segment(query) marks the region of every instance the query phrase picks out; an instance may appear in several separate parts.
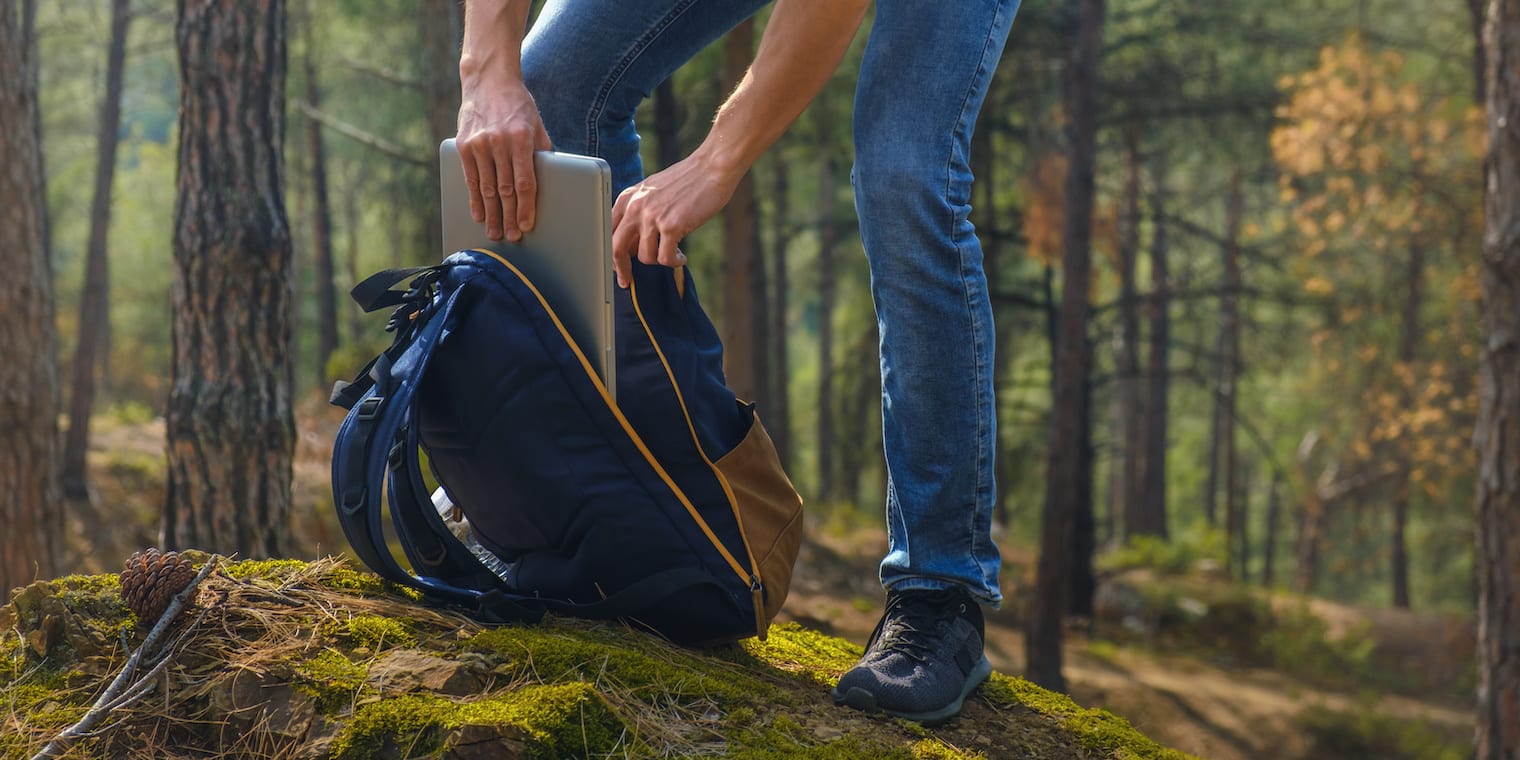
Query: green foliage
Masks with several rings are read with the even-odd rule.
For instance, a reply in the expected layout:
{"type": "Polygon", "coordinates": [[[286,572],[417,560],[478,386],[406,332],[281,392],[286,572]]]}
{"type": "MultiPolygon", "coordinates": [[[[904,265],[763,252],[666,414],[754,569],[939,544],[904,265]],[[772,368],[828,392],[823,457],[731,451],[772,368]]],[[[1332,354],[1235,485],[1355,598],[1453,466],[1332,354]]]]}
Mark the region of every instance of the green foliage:
{"type": "Polygon", "coordinates": [[[1302,719],[1307,733],[1313,744],[1315,756],[1332,757],[1342,760],[1464,760],[1472,755],[1470,742],[1442,735],[1430,729],[1424,722],[1377,712],[1368,701],[1364,701],[1351,711],[1337,711],[1322,706],[1305,709],[1302,719]]]}
{"type": "Polygon", "coordinates": [[[1225,534],[1216,530],[1202,529],[1186,531],[1180,536],[1170,540],[1148,535],[1130,537],[1122,547],[1101,555],[1096,562],[1099,568],[1105,570],[1120,570],[1134,568],[1145,568],[1167,575],[1180,575],[1197,570],[1206,563],[1213,567],[1222,567],[1226,557],[1225,534]]]}
{"type": "Polygon", "coordinates": [[[1272,667],[1312,680],[1344,685],[1364,682],[1372,675],[1370,658],[1377,644],[1370,635],[1370,626],[1364,623],[1338,636],[1331,636],[1327,624],[1305,605],[1276,610],[1271,622],[1260,635],[1261,647],[1267,655],[1272,667]]]}

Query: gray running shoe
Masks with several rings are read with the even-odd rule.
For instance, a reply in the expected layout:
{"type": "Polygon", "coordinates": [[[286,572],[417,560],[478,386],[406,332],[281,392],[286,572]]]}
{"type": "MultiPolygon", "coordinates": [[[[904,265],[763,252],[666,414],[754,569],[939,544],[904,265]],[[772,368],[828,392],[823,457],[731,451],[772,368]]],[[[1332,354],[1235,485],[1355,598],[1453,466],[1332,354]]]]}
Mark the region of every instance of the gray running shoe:
{"type": "Polygon", "coordinates": [[[922,723],[938,723],[959,714],[966,698],[991,674],[991,667],[983,652],[984,622],[980,606],[963,590],[931,591],[889,592],[884,615],[872,635],[864,655],[855,667],[842,676],[832,694],[836,703],[869,712],[881,712],[922,723]]]}

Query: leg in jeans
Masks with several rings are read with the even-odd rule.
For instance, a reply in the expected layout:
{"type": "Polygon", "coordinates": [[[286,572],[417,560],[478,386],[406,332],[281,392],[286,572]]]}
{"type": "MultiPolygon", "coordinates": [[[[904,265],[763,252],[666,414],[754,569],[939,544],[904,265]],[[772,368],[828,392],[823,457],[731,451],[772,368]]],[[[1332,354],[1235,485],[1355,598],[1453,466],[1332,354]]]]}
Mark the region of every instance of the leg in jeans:
{"type": "Polygon", "coordinates": [[[993,328],[981,248],[968,219],[972,178],[968,158],[971,133],[1008,33],[1019,0],[969,0],[944,4],[915,0],[879,0],[857,90],[854,120],[856,155],[853,182],[880,330],[884,439],[889,478],[887,500],[889,550],[880,567],[888,591],[886,609],[859,663],[842,677],[832,692],[837,703],[929,723],[952,718],[992,670],[984,654],[984,622],[980,606],[999,604],[999,553],[991,538],[995,425],[992,379],[993,328]]]}
{"type": "Polygon", "coordinates": [[[640,102],[687,60],[763,6],[769,0],[550,0],[539,14],[523,44],[523,70],[525,83],[536,100],[554,149],[606,158],[611,168],[614,196],[643,178],[634,114],[640,102]]]}
{"type": "Polygon", "coordinates": [[[969,219],[972,176],[968,159],[972,130],[1019,4],[1018,0],[967,0],[950,4],[914,0],[878,0],[855,101],[855,195],[880,329],[884,438],[889,477],[887,501],[889,551],[881,566],[882,583],[892,590],[964,588],[980,603],[996,606],[1001,600],[998,584],[999,553],[990,536],[994,481],[993,325],[980,245],[969,219]]]}

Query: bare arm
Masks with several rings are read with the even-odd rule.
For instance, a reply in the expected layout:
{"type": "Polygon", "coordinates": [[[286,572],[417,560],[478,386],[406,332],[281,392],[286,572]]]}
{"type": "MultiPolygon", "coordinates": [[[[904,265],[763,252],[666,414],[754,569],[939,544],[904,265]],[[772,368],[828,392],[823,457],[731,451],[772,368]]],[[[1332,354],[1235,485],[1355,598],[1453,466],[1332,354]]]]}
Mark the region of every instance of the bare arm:
{"type": "Polygon", "coordinates": [[[521,68],[521,50],[531,0],[468,0],[465,6],[464,35],[460,64],[462,95],[456,142],[463,167],[474,220],[485,223],[488,239],[520,240],[521,232],[532,229],[535,218],[536,179],[533,168],[533,151],[550,149],[550,142],[535,103],[524,85],[521,68]]]}
{"type": "Polygon", "coordinates": [[[731,197],[740,179],[766,149],[783,134],[823,87],[839,63],[864,18],[871,0],[777,0],[752,66],[727,101],[719,109],[707,138],[689,157],[621,193],[613,209],[615,266],[620,284],[625,286],[631,276],[631,257],[648,264],[680,265],[686,260],[676,247],[682,238],[716,215],[731,197]]]}

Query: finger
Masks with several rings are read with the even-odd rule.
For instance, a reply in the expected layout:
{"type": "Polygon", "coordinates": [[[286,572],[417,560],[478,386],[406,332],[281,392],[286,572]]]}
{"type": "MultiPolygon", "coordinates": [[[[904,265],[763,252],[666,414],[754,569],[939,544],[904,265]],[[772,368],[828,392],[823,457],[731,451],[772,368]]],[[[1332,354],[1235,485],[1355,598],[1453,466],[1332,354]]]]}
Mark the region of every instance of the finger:
{"type": "Polygon", "coordinates": [[[534,151],[532,144],[520,143],[514,146],[512,158],[513,176],[513,187],[517,204],[516,218],[519,229],[525,232],[533,229],[536,218],[536,175],[533,160],[534,151]]]}
{"type": "Polygon", "coordinates": [[[613,230],[615,235],[625,216],[630,201],[632,188],[628,188],[619,194],[612,208],[611,215],[611,221],[613,230]]]}
{"type": "Polygon", "coordinates": [[[499,199],[503,235],[508,241],[516,242],[521,236],[519,229],[517,211],[518,200],[515,190],[515,175],[516,169],[514,149],[505,136],[492,142],[492,152],[497,170],[496,181],[496,189],[499,199]]]}
{"type": "Polygon", "coordinates": [[[496,172],[496,166],[492,161],[489,152],[477,152],[476,163],[479,180],[479,191],[482,202],[487,239],[502,240],[501,207],[498,195],[496,172]]]}
{"type": "Polygon", "coordinates": [[[634,241],[630,239],[633,234],[631,224],[620,227],[615,227],[612,237],[613,249],[613,264],[616,275],[616,280],[619,287],[627,288],[631,278],[631,269],[630,254],[634,241]]]}
{"type": "Polygon", "coordinates": [[[653,265],[658,263],[658,250],[659,236],[657,227],[651,222],[641,223],[638,245],[638,258],[642,263],[653,265]]]}
{"type": "Polygon", "coordinates": [[[665,266],[673,268],[686,264],[686,255],[679,250],[680,237],[674,234],[666,234],[662,233],[659,238],[658,251],[658,262],[665,266]]]}
{"type": "Polygon", "coordinates": [[[482,223],[485,219],[484,206],[480,192],[479,174],[475,162],[473,143],[458,143],[458,154],[462,164],[471,216],[476,223],[482,223]]]}

